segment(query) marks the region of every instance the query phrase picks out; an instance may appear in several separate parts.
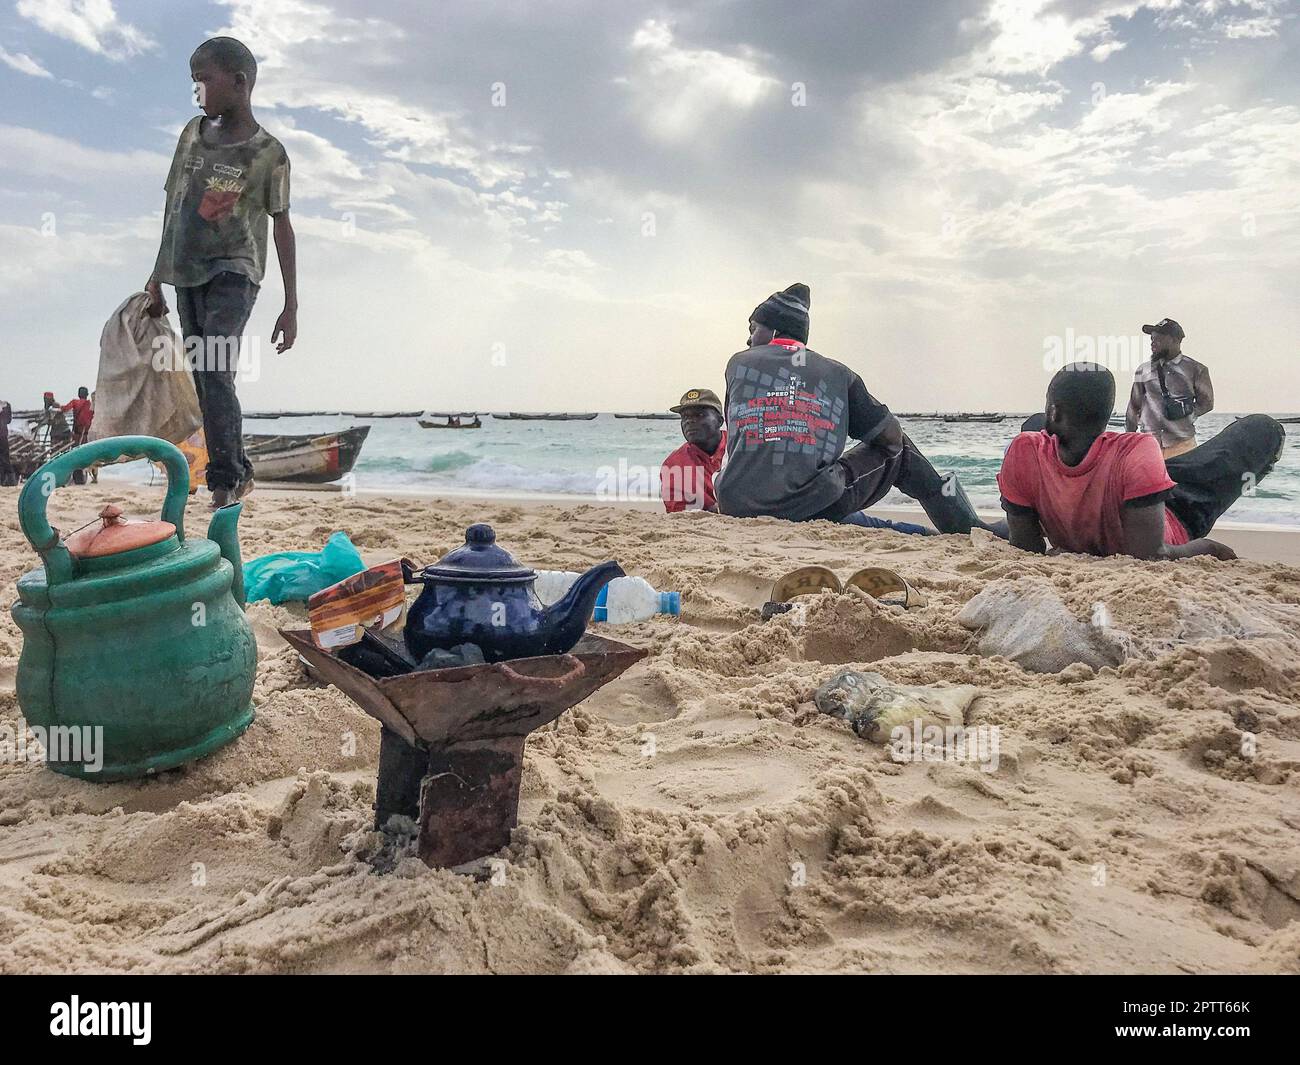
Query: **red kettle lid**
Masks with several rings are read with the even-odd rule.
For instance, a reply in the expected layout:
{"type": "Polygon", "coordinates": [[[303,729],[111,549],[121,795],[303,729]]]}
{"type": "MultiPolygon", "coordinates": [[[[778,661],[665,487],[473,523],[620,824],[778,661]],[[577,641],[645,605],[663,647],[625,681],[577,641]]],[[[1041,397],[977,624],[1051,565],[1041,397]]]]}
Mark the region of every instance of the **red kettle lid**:
{"type": "Polygon", "coordinates": [[[104,507],[99,514],[101,522],[86,527],[69,536],[64,544],[74,557],[85,559],[109,556],[162,542],[175,533],[175,524],[161,520],[129,521],[123,520],[121,508],[111,504],[104,507]]]}

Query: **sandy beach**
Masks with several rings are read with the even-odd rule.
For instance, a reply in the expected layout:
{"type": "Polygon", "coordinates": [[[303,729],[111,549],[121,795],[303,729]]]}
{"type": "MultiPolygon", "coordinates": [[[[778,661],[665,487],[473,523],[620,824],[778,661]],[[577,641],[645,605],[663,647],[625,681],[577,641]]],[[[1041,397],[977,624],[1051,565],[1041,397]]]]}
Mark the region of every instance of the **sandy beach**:
{"type": "MultiPolygon", "coordinates": [[[[659,588],[682,591],[683,616],[603,630],[651,653],[626,674],[528,741],[520,819],[498,883],[480,882],[407,859],[385,876],[368,866],[379,726],[338,691],[309,681],[275,629],[303,624],[300,607],[250,606],[260,645],[255,722],[241,739],[209,758],[146,782],[89,785],[26,762],[0,763],[0,971],[265,972],[1300,972],[1300,570],[1297,532],[1237,528],[1221,536],[1247,558],[1232,564],[1033,557],[979,537],[920,537],[834,526],[559,503],[416,499],[256,492],[240,523],[244,555],[317,547],[343,528],[371,562],[403,555],[428,563],[461,542],[466,524],[489,520],[503,546],[534,567],[579,569],[612,557],[659,588]],[[967,721],[1001,730],[998,770],[954,762],[900,764],[812,705],[813,689],[848,663],[905,684],[972,685],[980,691],[967,721]],[[1049,586],[1080,619],[1101,602],[1139,651],[1120,667],[1031,674],[1005,658],[980,656],[955,615],[981,589],[1007,579],[1049,586]],[[929,605],[906,613],[858,597],[821,595],[804,610],[762,624],[757,612],[777,576],[815,562],[846,576],[868,564],[893,567],[926,595],[929,605]],[[1254,758],[1241,754],[1244,732],[1258,736],[1254,758]]],[[[55,494],[54,523],[73,529],[112,499],[135,517],[157,515],[159,491],[101,486],[55,494]]],[[[16,577],[37,563],[16,524],[16,489],[0,490],[0,582],[11,605],[16,577]]],[[[0,616],[0,724],[20,722],[13,684],[21,637],[6,609],[0,616]]],[[[190,530],[207,526],[201,503],[191,503],[190,530]]]]}

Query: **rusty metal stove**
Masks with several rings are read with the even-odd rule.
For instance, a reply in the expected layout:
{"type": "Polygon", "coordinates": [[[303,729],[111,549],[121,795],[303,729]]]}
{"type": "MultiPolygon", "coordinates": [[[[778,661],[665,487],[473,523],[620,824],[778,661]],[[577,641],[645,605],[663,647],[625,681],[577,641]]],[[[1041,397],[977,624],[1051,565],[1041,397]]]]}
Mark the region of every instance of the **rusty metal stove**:
{"type": "Polygon", "coordinates": [[[524,747],[528,733],[554,720],[642,658],[646,651],[588,633],[569,653],[410,673],[378,679],[314,646],[309,629],[279,631],[322,678],[337,687],[383,725],[376,795],[376,828],[383,828],[394,814],[408,817],[419,826],[418,854],[428,866],[457,867],[505,847],[517,820],[524,747]]]}

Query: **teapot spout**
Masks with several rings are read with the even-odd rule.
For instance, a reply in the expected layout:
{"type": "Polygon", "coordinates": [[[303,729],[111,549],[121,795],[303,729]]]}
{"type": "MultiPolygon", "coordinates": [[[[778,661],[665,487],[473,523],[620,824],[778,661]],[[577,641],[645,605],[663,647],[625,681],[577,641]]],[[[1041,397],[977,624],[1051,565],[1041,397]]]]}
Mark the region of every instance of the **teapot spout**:
{"type": "Polygon", "coordinates": [[[545,654],[562,654],[571,649],[581,638],[593,613],[599,592],[614,579],[625,576],[625,572],[617,562],[611,561],[593,567],[577,579],[564,596],[544,612],[545,654]]]}
{"type": "Polygon", "coordinates": [[[233,567],[233,577],[231,593],[241,608],[245,608],[245,596],[242,559],[238,535],[238,521],[243,505],[242,501],[218,509],[212,517],[207,534],[208,538],[216,542],[222,555],[233,567]]]}

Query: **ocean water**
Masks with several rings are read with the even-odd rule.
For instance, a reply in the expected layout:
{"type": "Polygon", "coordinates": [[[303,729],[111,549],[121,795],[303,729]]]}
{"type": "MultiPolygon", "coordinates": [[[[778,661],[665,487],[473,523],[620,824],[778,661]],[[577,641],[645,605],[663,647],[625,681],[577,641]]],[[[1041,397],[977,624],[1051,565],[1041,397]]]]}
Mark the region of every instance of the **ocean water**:
{"type": "MultiPolygon", "coordinates": [[[[657,467],[664,457],[682,442],[676,421],[636,421],[603,414],[591,421],[549,422],[506,421],[484,416],[481,430],[423,430],[414,419],[358,419],[336,416],[246,420],[248,432],[300,434],[334,431],[357,423],[372,427],[352,476],[358,490],[432,491],[467,494],[531,494],[580,498],[593,502],[618,498],[658,498],[657,467]]],[[[995,478],[1003,453],[1026,415],[1018,415],[997,424],[904,420],[904,428],[939,471],[956,471],[975,506],[997,508],[998,496],[995,478]]],[[[1225,515],[1225,520],[1300,525],[1300,432],[1291,431],[1282,460],[1269,476],[1225,515]]],[[[1233,420],[1233,415],[1215,413],[1198,421],[1198,436],[1203,442],[1233,420]]],[[[879,506],[910,506],[915,504],[899,492],[891,492],[879,506]]],[[[140,479],[142,469],[123,467],[116,475],[140,479]]]]}

